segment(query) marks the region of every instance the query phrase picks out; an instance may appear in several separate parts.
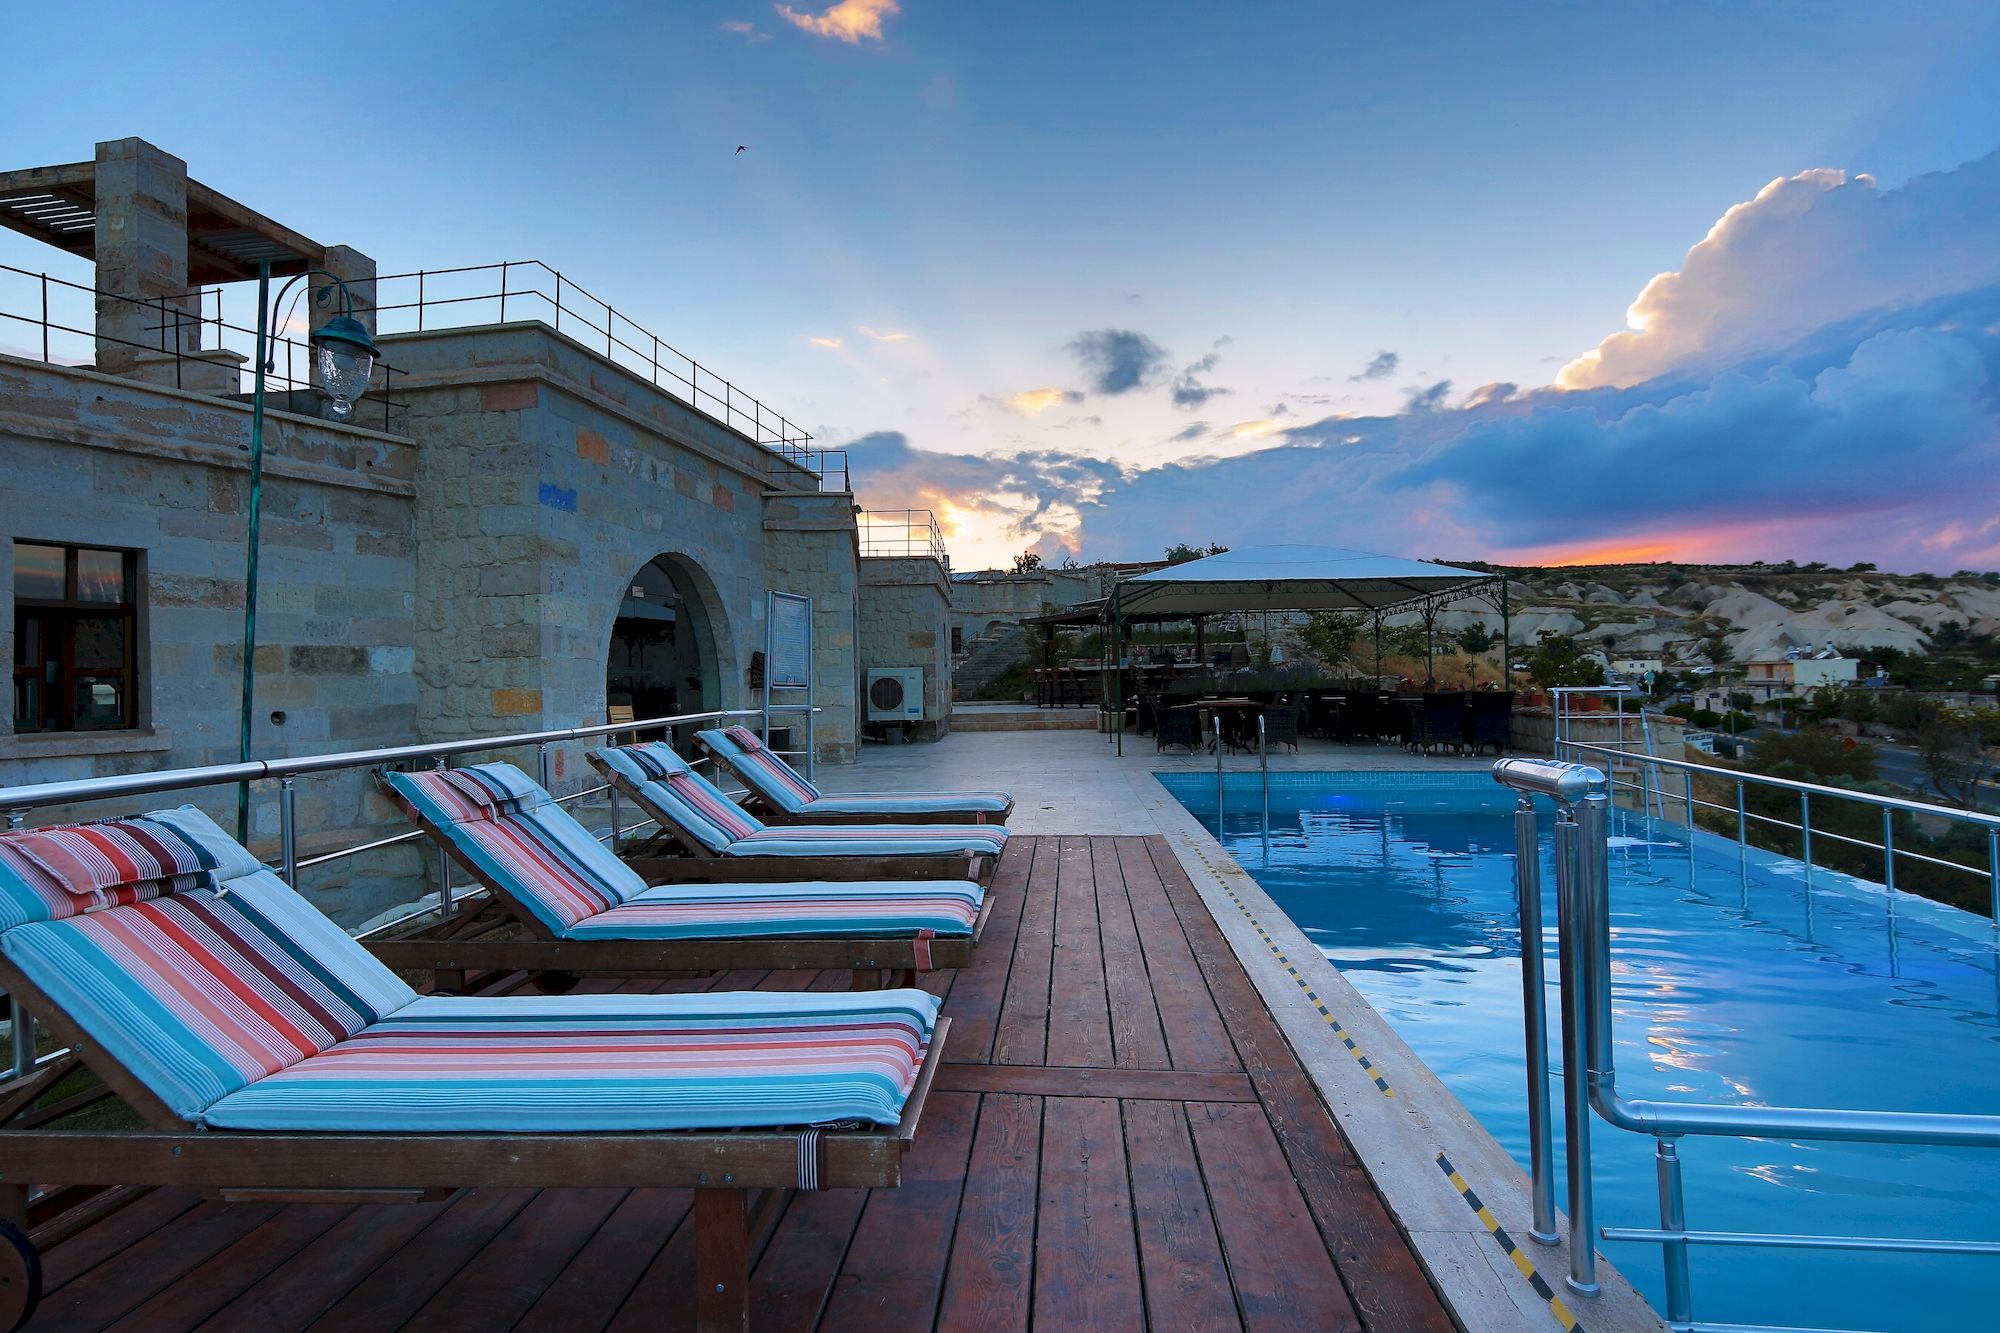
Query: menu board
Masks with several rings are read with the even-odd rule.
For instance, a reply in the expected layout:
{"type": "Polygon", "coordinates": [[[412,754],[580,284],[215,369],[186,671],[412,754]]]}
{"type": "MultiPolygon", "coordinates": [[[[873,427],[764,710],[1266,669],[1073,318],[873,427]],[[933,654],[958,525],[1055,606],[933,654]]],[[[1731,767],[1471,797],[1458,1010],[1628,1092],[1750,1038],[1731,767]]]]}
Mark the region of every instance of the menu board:
{"type": "Polygon", "coordinates": [[[811,660],[811,600],[806,597],[774,591],[770,593],[767,614],[767,679],[772,688],[807,688],[810,682],[811,660]]]}

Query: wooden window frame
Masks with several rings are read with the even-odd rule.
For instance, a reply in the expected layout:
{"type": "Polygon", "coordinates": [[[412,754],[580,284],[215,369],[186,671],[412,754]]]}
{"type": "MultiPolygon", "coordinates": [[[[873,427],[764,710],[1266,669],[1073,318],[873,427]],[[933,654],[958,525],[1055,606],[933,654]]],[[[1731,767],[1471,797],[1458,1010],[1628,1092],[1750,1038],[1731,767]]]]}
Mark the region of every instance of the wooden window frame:
{"type": "Polygon", "coordinates": [[[9,712],[18,707],[20,681],[38,679],[43,682],[43,704],[38,718],[11,717],[15,735],[88,734],[92,732],[135,729],[139,724],[138,623],[139,553],[133,549],[20,538],[13,545],[52,547],[63,551],[64,596],[59,599],[14,596],[15,661],[12,671],[15,692],[9,712]],[[122,714],[116,727],[77,727],[75,693],[79,676],[115,678],[121,685],[122,714]],[[76,629],[80,620],[114,618],[123,623],[124,659],[115,667],[94,663],[80,670],[75,658],[76,629]],[[117,602],[87,601],[78,597],[78,555],[85,551],[119,556],[122,566],[124,599],[117,602]],[[31,616],[43,620],[42,653],[38,663],[22,665],[18,660],[25,623],[31,616]],[[56,680],[49,682],[46,667],[52,654],[56,662],[56,680]]]}

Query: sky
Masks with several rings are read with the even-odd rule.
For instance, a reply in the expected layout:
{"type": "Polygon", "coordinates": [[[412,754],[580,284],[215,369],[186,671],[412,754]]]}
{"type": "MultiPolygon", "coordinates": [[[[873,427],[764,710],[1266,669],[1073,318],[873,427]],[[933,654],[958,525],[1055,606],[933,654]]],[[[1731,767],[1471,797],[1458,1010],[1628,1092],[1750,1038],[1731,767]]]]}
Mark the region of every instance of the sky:
{"type": "MultiPolygon", "coordinates": [[[[7,167],[83,159],[97,140],[138,134],[188,161],[193,176],[321,240],[369,252],[385,272],[539,258],[850,456],[863,506],[936,510],[959,569],[1003,564],[1029,548],[1051,560],[1156,558],[1169,543],[1307,541],[1429,557],[1514,561],[1799,559],[1942,571],[2000,566],[2000,13],[1991,3],[1206,4],[803,0],[797,3],[377,5],[339,7],[119,4],[0,7],[0,43],[19,53],[0,92],[7,167]]],[[[0,263],[88,281],[89,266],[4,232],[0,263]]]]}

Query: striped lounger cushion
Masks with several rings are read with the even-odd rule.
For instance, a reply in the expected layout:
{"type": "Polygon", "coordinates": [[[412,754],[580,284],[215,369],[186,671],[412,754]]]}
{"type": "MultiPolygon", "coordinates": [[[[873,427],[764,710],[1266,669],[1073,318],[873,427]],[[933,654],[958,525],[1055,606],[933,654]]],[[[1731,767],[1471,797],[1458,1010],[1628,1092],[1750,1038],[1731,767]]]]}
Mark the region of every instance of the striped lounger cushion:
{"type": "Polygon", "coordinates": [[[732,771],[761,798],[789,814],[820,813],[859,815],[948,812],[976,815],[1004,813],[1011,807],[1011,796],[1000,792],[898,793],[842,793],[828,796],[794,769],[746,727],[739,726],[701,732],[696,736],[712,753],[722,754],[732,771]]]}
{"type": "Polygon", "coordinates": [[[442,833],[482,874],[537,917],[553,937],[575,939],[684,939],[760,937],[888,938],[928,931],[938,935],[967,935],[984,898],[970,881],[670,886],[651,888],[515,766],[497,763],[450,770],[382,774],[384,785],[408,809],[442,833]]]}
{"type": "Polygon", "coordinates": [[[936,1024],[937,1000],[915,989],[861,994],[422,998],[193,807],[103,824],[0,835],[0,950],[103,1052],[123,1065],[173,1112],[201,1126],[242,1129],[523,1132],[747,1128],[897,1119],[936,1024]]]}
{"type": "Polygon", "coordinates": [[[842,855],[846,856],[998,854],[1005,848],[1006,828],[995,825],[915,825],[835,826],[820,828],[768,827],[744,810],[662,743],[646,743],[592,751],[590,757],[610,775],[618,779],[663,822],[682,832],[712,854],[730,856],[842,855]]]}

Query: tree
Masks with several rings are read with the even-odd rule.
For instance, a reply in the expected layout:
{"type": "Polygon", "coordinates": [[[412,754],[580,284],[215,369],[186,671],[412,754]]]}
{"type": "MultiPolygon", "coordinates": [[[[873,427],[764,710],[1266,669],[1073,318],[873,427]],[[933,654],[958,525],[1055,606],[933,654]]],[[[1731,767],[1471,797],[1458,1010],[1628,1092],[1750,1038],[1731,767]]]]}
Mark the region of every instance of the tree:
{"type": "Polygon", "coordinates": [[[1548,689],[1560,686],[1592,686],[1604,684],[1605,678],[1603,666],[1593,657],[1589,656],[1573,637],[1545,629],[1539,636],[1534,650],[1527,659],[1526,664],[1531,681],[1540,688],[1548,689]]]}
{"type": "Polygon", "coordinates": [[[1180,564],[1207,556],[1225,553],[1231,548],[1219,543],[1211,543],[1205,548],[1191,544],[1177,542],[1167,548],[1165,552],[1166,561],[1170,565],[1180,564]]]}
{"type": "Polygon", "coordinates": [[[1357,644],[1367,620],[1360,613],[1316,612],[1311,614],[1298,632],[1301,643],[1324,666],[1330,669],[1353,665],[1357,644]]]}
{"type": "Polygon", "coordinates": [[[1013,574],[1024,574],[1037,572],[1043,569],[1044,563],[1041,555],[1031,549],[1022,552],[1014,558],[1012,570],[1013,574]]]}
{"type": "Polygon", "coordinates": [[[1965,809],[1978,808],[1982,785],[2000,777],[2000,757],[1986,739],[1987,728],[1973,710],[1939,707],[1929,710],[1915,732],[1915,744],[1931,785],[1947,803],[1965,809]]]}
{"type": "Polygon", "coordinates": [[[1475,622],[1455,632],[1452,638],[1459,648],[1472,658],[1492,650],[1498,643],[1498,635],[1482,622],[1475,622]]]}

